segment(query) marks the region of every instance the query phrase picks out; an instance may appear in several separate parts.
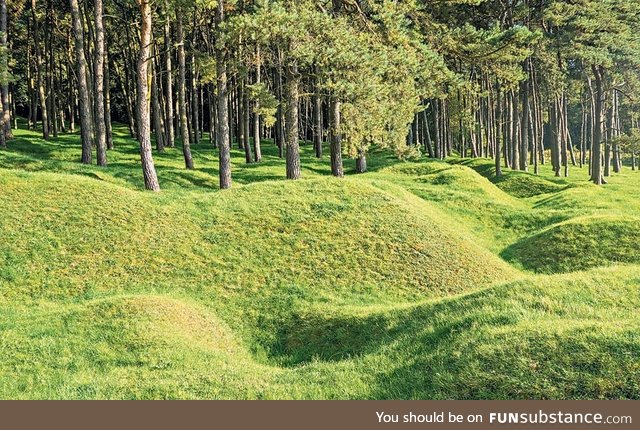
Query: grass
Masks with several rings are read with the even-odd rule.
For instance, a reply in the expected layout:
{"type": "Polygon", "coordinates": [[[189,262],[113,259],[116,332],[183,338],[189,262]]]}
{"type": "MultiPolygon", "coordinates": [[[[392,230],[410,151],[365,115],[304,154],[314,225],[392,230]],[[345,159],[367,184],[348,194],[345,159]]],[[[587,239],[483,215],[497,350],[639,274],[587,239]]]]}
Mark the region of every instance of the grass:
{"type": "Polygon", "coordinates": [[[640,398],[640,264],[636,237],[638,202],[633,192],[640,186],[640,176],[627,170],[601,189],[587,183],[584,171],[565,179],[554,178],[544,167],[541,176],[509,172],[496,181],[490,160],[397,161],[384,153],[371,154],[369,174],[354,175],[350,164],[344,181],[331,178],[327,160],[315,160],[311,146],[302,146],[303,181],[284,181],[284,166],[271,143],[264,144],[265,161],[245,167],[241,151],[233,150],[234,189],[217,191],[217,157],[207,140],[193,148],[197,171],[184,170],[179,147],[154,155],[163,191],[159,195],[143,192],[136,144],[118,127],[108,169],[79,165],[78,135],[67,135],[45,142],[23,128],[0,156],[0,398],[141,399],[174,398],[318,398],[433,399],[520,398],[640,398]]]}

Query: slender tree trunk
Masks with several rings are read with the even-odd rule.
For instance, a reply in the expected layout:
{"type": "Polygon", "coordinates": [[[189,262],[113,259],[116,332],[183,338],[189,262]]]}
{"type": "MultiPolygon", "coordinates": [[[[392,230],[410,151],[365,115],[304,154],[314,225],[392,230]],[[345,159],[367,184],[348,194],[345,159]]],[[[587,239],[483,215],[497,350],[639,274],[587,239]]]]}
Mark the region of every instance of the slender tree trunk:
{"type": "MultiPolygon", "coordinates": [[[[520,155],[519,164],[520,170],[527,171],[528,167],[529,138],[530,120],[529,88],[529,80],[527,79],[521,83],[521,90],[523,106],[522,120],[521,125],[521,132],[520,155]]],[[[529,69],[530,58],[525,61],[525,71],[528,76],[530,76],[529,69]]]]}
{"type": "Polygon", "coordinates": [[[315,154],[316,158],[322,158],[323,154],[323,129],[322,106],[322,99],[319,93],[319,86],[316,82],[316,90],[314,96],[314,106],[313,113],[314,119],[313,134],[313,138],[315,154]]]}
{"type": "Polygon", "coordinates": [[[179,111],[181,127],[181,135],[185,165],[187,169],[193,169],[194,167],[190,146],[186,94],[186,67],[185,44],[183,25],[183,14],[181,8],[176,11],[176,30],[178,51],[179,73],[178,91],[179,105],[179,111]]]}
{"type": "Polygon", "coordinates": [[[432,141],[429,125],[428,117],[426,113],[426,110],[423,110],[422,113],[425,130],[426,137],[425,146],[426,147],[429,158],[434,158],[434,154],[433,150],[432,141]]]}
{"type": "MultiPolygon", "coordinates": [[[[9,51],[7,41],[7,7],[6,0],[0,0],[0,51],[2,51],[2,55],[0,55],[0,70],[8,71],[8,61],[9,51]]],[[[11,108],[9,98],[9,84],[8,80],[3,80],[1,83],[1,102],[3,109],[1,123],[3,128],[4,140],[8,140],[13,138],[11,124],[11,108]]]]}
{"type": "Polygon", "coordinates": [[[276,141],[278,148],[279,159],[284,157],[284,148],[286,145],[285,138],[285,116],[283,107],[284,103],[283,88],[283,55],[281,49],[277,48],[277,57],[278,59],[275,72],[276,95],[279,103],[276,114],[276,141]]]}
{"type": "Polygon", "coordinates": [[[620,173],[621,167],[621,163],[619,150],[616,138],[620,135],[619,112],[619,99],[618,91],[614,89],[613,94],[613,110],[612,131],[612,135],[613,139],[611,144],[613,160],[613,169],[615,173],[620,173]]]}
{"type": "MultiPolygon", "coordinates": [[[[230,150],[229,125],[228,94],[227,68],[226,61],[226,54],[223,47],[216,45],[216,58],[217,74],[218,96],[218,120],[217,139],[219,150],[219,165],[220,189],[226,189],[230,188],[232,184],[231,175],[230,150]]],[[[216,12],[216,30],[220,32],[220,26],[224,21],[224,0],[218,0],[216,12]]]]}
{"type": "Polygon", "coordinates": [[[86,77],[87,75],[87,67],[85,58],[84,37],[84,33],[78,4],[78,0],[70,0],[75,40],[75,46],[78,84],[80,108],[79,110],[81,131],[82,147],[82,163],[87,164],[91,164],[92,160],[92,151],[93,143],[92,139],[93,133],[92,126],[93,126],[90,113],[92,106],[89,99],[89,91],[86,77]]]}
{"type": "MultiPolygon", "coordinates": [[[[158,68],[154,59],[151,63],[152,65],[152,104],[153,120],[156,142],[156,149],[160,152],[164,151],[165,142],[164,141],[165,131],[164,133],[163,117],[160,106],[159,97],[159,90],[158,86],[159,82],[158,68]]],[[[155,53],[155,44],[154,46],[154,55],[155,53]]]]}
{"type": "Polygon", "coordinates": [[[111,116],[111,78],[109,60],[108,50],[105,50],[104,82],[104,100],[106,139],[107,149],[111,151],[114,147],[113,140],[113,132],[111,116]]]}
{"type": "Polygon", "coordinates": [[[500,128],[503,120],[502,116],[501,101],[501,90],[498,83],[496,86],[497,96],[497,116],[496,120],[498,131],[496,134],[495,145],[496,143],[495,154],[495,175],[498,177],[502,176],[501,159],[501,141],[502,133],[500,132],[500,128]]]}
{"type": "Polygon", "coordinates": [[[434,126],[435,152],[435,158],[442,159],[442,135],[440,127],[440,104],[438,99],[434,99],[432,105],[432,110],[434,126]]]}
{"type": "Polygon", "coordinates": [[[597,185],[602,185],[604,182],[602,172],[601,147],[603,132],[603,119],[604,89],[604,68],[601,66],[594,66],[592,68],[594,74],[596,87],[595,96],[595,110],[594,135],[592,153],[592,171],[591,180],[597,185]]]}
{"type": "Polygon", "coordinates": [[[342,178],[344,174],[342,155],[341,115],[341,102],[332,97],[330,106],[331,132],[330,150],[332,175],[336,177],[342,178]]]}
{"type": "Polygon", "coordinates": [[[612,102],[612,106],[607,109],[606,118],[605,132],[604,143],[605,147],[604,154],[604,176],[607,177],[611,176],[611,161],[612,163],[611,145],[613,138],[614,116],[613,109],[613,100],[612,102]]]}
{"type": "MultiPolygon", "coordinates": [[[[193,133],[193,140],[196,145],[200,144],[201,132],[200,134],[201,125],[199,119],[199,101],[198,78],[198,72],[196,62],[196,54],[195,50],[196,38],[196,32],[194,29],[193,34],[191,53],[191,113],[193,133]]],[[[196,20],[194,12],[194,22],[196,20]]]]}
{"type": "Polygon", "coordinates": [[[210,83],[207,87],[207,91],[209,114],[209,136],[210,142],[213,148],[217,148],[216,137],[217,122],[216,119],[216,105],[215,98],[214,85],[210,83]]]}
{"type": "MultiPolygon", "coordinates": [[[[42,126],[43,130],[42,131],[44,140],[49,140],[49,123],[47,107],[47,99],[45,89],[45,73],[42,55],[42,49],[40,45],[40,34],[37,13],[36,0],[31,0],[31,4],[33,21],[33,30],[36,61],[37,81],[37,86],[40,103],[42,126]]],[[[77,0],[70,0],[76,3],[76,10],[77,8],[77,0]]]]}
{"type": "Polygon", "coordinates": [[[140,150],[145,188],[152,191],[159,191],[160,189],[152,154],[150,126],[148,68],[151,50],[150,49],[152,38],[152,14],[150,0],[137,0],[141,15],[142,20],[140,34],[141,36],[138,63],[138,77],[137,112],[139,122],[138,127],[138,131],[140,146],[140,150]]]}
{"type": "MultiPolygon", "coordinates": [[[[255,111],[253,117],[253,140],[255,161],[259,163],[262,159],[261,144],[261,136],[260,117],[259,113],[260,105],[259,100],[256,100],[254,107],[255,111]]],[[[256,75],[255,84],[261,84],[261,54],[259,46],[255,50],[256,62],[256,75]]]]}
{"type": "MultiPolygon", "coordinates": [[[[37,121],[37,110],[35,100],[35,85],[32,72],[32,63],[31,44],[28,44],[27,49],[27,62],[26,66],[27,80],[27,87],[29,107],[28,118],[28,129],[31,130],[33,129],[34,125],[37,121]]],[[[27,34],[31,39],[31,18],[29,17],[27,21],[27,34]]],[[[69,66],[67,66],[67,70],[69,70],[69,66]]]]}
{"type": "Polygon", "coordinates": [[[285,67],[287,87],[287,132],[286,155],[286,178],[295,180],[300,179],[301,173],[299,146],[299,95],[300,77],[296,60],[289,60],[289,64],[285,67]]]}
{"type": "Polygon", "coordinates": [[[165,122],[167,130],[166,137],[166,146],[171,147],[175,147],[174,115],[173,86],[172,65],[171,32],[169,10],[170,6],[168,0],[165,0],[164,46],[165,54],[165,97],[166,113],[165,122]]]}
{"type": "Polygon", "coordinates": [[[358,150],[358,155],[356,159],[356,173],[361,174],[366,172],[367,170],[367,164],[366,153],[361,149],[358,150]]]}
{"type": "Polygon", "coordinates": [[[247,164],[251,164],[253,161],[253,156],[250,141],[250,101],[248,95],[245,93],[244,82],[242,82],[239,89],[239,98],[242,105],[239,111],[240,133],[240,140],[245,152],[245,160],[247,164]]]}
{"type": "Polygon", "coordinates": [[[95,32],[94,89],[96,101],[96,113],[95,122],[96,130],[95,139],[97,150],[97,164],[100,166],[107,166],[107,160],[106,154],[107,146],[104,89],[104,69],[105,49],[104,47],[103,0],[94,0],[95,16],[95,32]]]}
{"type": "Polygon", "coordinates": [[[513,154],[512,165],[514,170],[520,170],[520,162],[521,154],[520,156],[521,138],[520,128],[521,120],[520,115],[519,102],[518,91],[514,90],[512,93],[513,119],[512,126],[512,146],[513,154]]]}

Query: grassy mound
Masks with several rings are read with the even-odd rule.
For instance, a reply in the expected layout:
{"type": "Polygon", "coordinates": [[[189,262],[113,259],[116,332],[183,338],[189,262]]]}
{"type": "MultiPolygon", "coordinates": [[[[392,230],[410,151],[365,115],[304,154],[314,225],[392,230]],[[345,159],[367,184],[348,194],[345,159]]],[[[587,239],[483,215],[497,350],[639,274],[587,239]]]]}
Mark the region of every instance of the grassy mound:
{"type": "Polygon", "coordinates": [[[472,169],[495,184],[499,188],[508,194],[518,198],[527,198],[550,193],[556,193],[567,188],[568,184],[565,178],[548,178],[523,172],[509,171],[499,177],[495,177],[495,164],[492,160],[482,159],[472,159],[470,160],[455,160],[456,165],[462,165],[472,169]]]}
{"type": "Polygon", "coordinates": [[[498,180],[494,181],[500,189],[513,196],[520,198],[527,198],[552,193],[559,192],[567,188],[566,185],[551,181],[541,177],[527,174],[514,173],[509,175],[503,176],[498,180]]]}
{"type": "Polygon", "coordinates": [[[640,398],[640,326],[639,249],[634,243],[640,205],[634,195],[640,177],[627,172],[613,178],[601,189],[575,177],[558,181],[546,172],[540,177],[507,171],[498,183],[490,178],[492,162],[475,160],[460,166],[438,161],[399,162],[382,153],[370,154],[371,173],[331,179],[327,161],[314,159],[312,146],[301,145],[304,181],[283,181],[284,167],[274,147],[265,141],[263,163],[243,166],[243,154],[233,149],[234,189],[217,192],[216,153],[206,141],[192,148],[198,170],[184,171],[179,147],[154,156],[163,190],[160,194],[142,193],[137,145],[116,128],[116,149],[109,152],[110,167],[80,166],[78,136],[68,135],[45,142],[23,129],[0,156],[0,386],[0,398],[316,398],[640,398]],[[546,273],[575,272],[550,276],[522,272],[512,266],[546,273]],[[577,271],[619,261],[630,265],[577,271]]]}
{"type": "Polygon", "coordinates": [[[508,278],[514,273],[500,260],[435,218],[435,213],[416,211],[412,204],[365,183],[327,179],[297,182],[276,182],[252,185],[223,193],[195,194],[186,199],[168,193],[160,198],[93,180],[63,175],[2,172],[0,176],[0,203],[8,215],[0,219],[0,234],[9,240],[3,242],[0,251],[3,279],[13,285],[12,294],[78,296],[92,292],[137,289],[145,285],[157,288],[188,288],[204,284],[256,293],[267,285],[311,284],[351,293],[357,291],[390,296],[433,297],[454,293],[508,278]],[[461,277],[463,271],[471,276],[461,277]]]}
{"type": "Polygon", "coordinates": [[[469,229],[480,244],[498,254],[504,247],[504,243],[513,243],[535,231],[570,218],[571,214],[547,208],[532,211],[534,203],[510,195],[476,170],[476,165],[483,167],[487,165],[487,160],[469,162],[470,166],[433,161],[399,164],[381,170],[371,175],[397,184],[424,200],[431,202],[443,211],[442,217],[453,220],[459,225],[469,229]]]}
{"type": "Polygon", "coordinates": [[[381,376],[381,394],[391,392],[402,398],[510,399],[553,398],[640,398],[640,335],[640,320],[634,309],[640,302],[640,290],[637,284],[638,268],[618,268],[578,274],[531,278],[451,299],[418,306],[412,310],[397,312],[387,327],[388,339],[394,338],[389,363],[395,363],[394,370],[381,376]]]}
{"type": "Polygon", "coordinates": [[[521,241],[507,248],[503,253],[505,259],[516,262],[526,269],[544,273],[560,273],[577,271],[600,266],[619,263],[640,263],[640,243],[637,236],[640,226],[640,219],[626,216],[592,216],[573,219],[553,226],[521,241]]]}
{"type": "Polygon", "coordinates": [[[640,398],[640,320],[636,311],[640,303],[637,268],[614,268],[579,274],[534,277],[448,298],[401,305],[337,307],[325,304],[311,306],[299,311],[278,330],[289,357],[285,367],[257,362],[239,340],[236,333],[205,307],[188,299],[157,295],[116,296],[85,301],[21,304],[0,300],[0,326],[3,336],[0,366],[0,392],[2,397],[23,398],[375,398],[481,399],[486,398],[640,398]]]}
{"type": "Polygon", "coordinates": [[[0,234],[7,239],[0,244],[1,296],[56,300],[89,300],[113,294],[184,294],[196,299],[226,320],[254,355],[267,363],[283,354],[278,329],[307,303],[352,304],[375,304],[443,297],[513,278],[518,272],[443,221],[439,211],[418,198],[388,192],[366,181],[322,179],[293,182],[263,182],[219,193],[205,192],[184,195],[167,191],[159,196],[131,190],[102,181],[70,175],[0,171],[0,204],[8,214],[0,220],[0,234]]]}

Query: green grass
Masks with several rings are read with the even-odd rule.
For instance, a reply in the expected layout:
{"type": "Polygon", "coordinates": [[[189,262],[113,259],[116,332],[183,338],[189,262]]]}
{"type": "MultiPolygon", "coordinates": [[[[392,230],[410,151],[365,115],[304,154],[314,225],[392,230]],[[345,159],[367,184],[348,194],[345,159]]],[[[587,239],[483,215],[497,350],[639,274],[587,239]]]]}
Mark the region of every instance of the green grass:
{"type": "Polygon", "coordinates": [[[143,192],[137,145],[118,127],[108,169],[80,165],[78,135],[65,135],[44,143],[35,132],[20,130],[0,155],[0,398],[144,399],[169,398],[461,398],[640,398],[640,264],[637,238],[640,176],[627,170],[603,188],[591,186],[576,168],[569,179],[554,178],[545,166],[541,176],[510,172],[495,180],[489,160],[399,162],[383,152],[371,154],[369,174],[353,175],[351,160],[345,180],[331,179],[328,160],[315,160],[311,146],[302,146],[303,181],[284,181],[284,166],[271,142],[264,143],[265,162],[245,167],[240,151],[233,149],[234,189],[217,191],[217,154],[206,140],[193,148],[197,171],[184,170],[179,147],[154,155],[163,191],[158,194],[143,192]]]}
{"type": "Polygon", "coordinates": [[[550,227],[534,235],[512,245],[503,252],[505,259],[521,264],[524,268],[543,273],[562,273],[582,270],[617,263],[627,263],[640,264],[640,239],[637,234],[640,230],[640,219],[627,216],[606,216],[602,215],[576,218],[550,227]]]}

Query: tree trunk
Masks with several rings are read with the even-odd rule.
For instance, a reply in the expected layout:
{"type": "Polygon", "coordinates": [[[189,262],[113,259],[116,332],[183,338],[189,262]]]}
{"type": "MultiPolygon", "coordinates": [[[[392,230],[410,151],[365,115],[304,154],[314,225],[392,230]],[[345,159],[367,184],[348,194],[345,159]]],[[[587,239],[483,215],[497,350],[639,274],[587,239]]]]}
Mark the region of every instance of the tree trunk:
{"type": "Polygon", "coordinates": [[[92,139],[93,134],[91,117],[90,112],[92,106],[89,100],[89,91],[86,78],[87,74],[87,67],[85,58],[84,43],[84,33],[78,4],[78,0],[70,0],[75,40],[75,48],[77,69],[80,109],[79,108],[82,145],[82,163],[87,164],[91,164],[92,160],[92,148],[93,144],[92,139]]]}
{"type": "Polygon", "coordinates": [[[95,133],[95,141],[97,149],[97,164],[100,166],[107,166],[107,161],[106,153],[107,145],[105,114],[104,83],[104,61],[105,57],[104,50],[103,0],[94,0],[95,16],[95,34],[94,89],[96,101],[95,133]]]}
{"type": "Polygon", "coordinates": [[[241,105],[239,111],[240,133],[240,140],[245,152],[245,160],[247,164],[251,164],[253,161],[253,156],[250,141],[250,101],[244,87],[244,82],[240,84],[239,93],[239,97],[241,105]]]}
{"type": "MultiPolygon", "coordinates": [[[[43,139],[48,141],[49,137],[49,124],[47,106],[47,99],[44,84],[45,73],[40,42],[39,26],[36,9],[36,0],[31,0],[31,4],[33,20],[33,30],[36,61],[37,83],[38,93],[40,102],[43,139]]],[[[72,5],[75,1],[79,21],[79,11],[77,7],[77,0],[72,0],[72,5]]]]}
{"type": "Polygon", "coordinates": [[[114,148],[113,141],[113,133],[111,117],[111,78],[109,60],[108,50],[106,50],[105,53],[104,80],[104,98],[105,102],[104,106],[105,114],[105,119],[106,139],[107,149],[110,150],[114,148]]]}
{"type": "MultiPolygon", "coordinates": [[[[225,49],[217,44],[215,48],[217,72],[218,98],[218,121],[217,138],[219,150],[219,166],[220,188],[225,189],[230,188],[232,184],[231,175],[230,150],[229,126],[228,91],[226,56],[225,49]]],[[[215,22],[217,31],[220,31],[220,26],[224,20],[224,0],[218,0],[217,5],[215,22]]]]}
{"type": "Polygon", "coordinates": [[[190,144],[188,122],[186,94],[186,68],[185,43],[183,27],[183,18],[182,9],[176,10],[176,27],[178,52],[179,72],[178,92],[181,135],[185,165],[187,169],[193,169],[194,167],[191,153],[190,144]]]}
{"type": "Polygon", "coordinates": [[[284,103],[283,88],[283,58],[282,51],[278,47],[277,52],[278,63],[277,61],[275,75],[276,94],[278,101],[278,106],[276,114],[276,141],[278,149],[279,158],[283,158],[284,154],[285,140],[285,116],[283,107],[284,103]]]}
{"type": "MultiPolygon", "coordinates": [[[[164,151],[164,137],[165,135],[163,121],[163,117],[160,106],[159,97],[159,90],[158,86],[159,82],[158,68],[154,59],[152,62],[152,105],[153,119],[156,142],[156,149],[160,152],[164,151]]],[[[154,46],[154,55],[155,53],[155,44],[154,46]]]]}
{"type": "Polygon", "coordinates": [[[495,175],[498,177],[502,176],[501,159],[501,142],[502,134],[500,131],[502,120],[501,97],[501,91],[498,83],[496,86],[497,90],[497,100],[496,104],[497,110],[497,116],[496,120],[498,131],[496,134],[495,143],[496,146],[495,151],[495,175]]]}
{"type": "MultiPolygon", "coordinates": [[[[9,98],[9,81],[4,79],[1,83],[1,90],[2,118],[1,122],[3,130],[0,128],[0,132],[3,132],[5,141],[13,138],[11,124],[11,108],[9,98]]],[[[7,4],[6,0],[0,0],[0,51],[2,51],[0,58],[0,70],[4,71],[8,71],[8,60],[9,52],[7,44],[7,4]]]]}
{"type": "Polygon", "coordinates": [[[356,159],[356,173],[361,174],[366,172],[367,170],[367,163],[366,156],[365,152],[361,149],[358,151],[358,155],[356,159]]]}
{"type": "Polygon", "coordinates": [[[287,125],[286,160],[286,175],[287,179],[298,180],[301,176],[301,172],[299,146],[299,96],[300,74],[299,76],[297,61],[292,59],[285,68],[286,73],[287,91],[287,115],[286,119],[287,125]]]}
{"type": "Polygon", "coordinates": [[[160,189],[152,155],[150,127],[148,68],[152,35],[152,16],[150,0],[137,0],[140,10],[142,20],[140,33],[141,34],[137,73],[138,83],[137,105],[138,127],[138,136],[140,144],[140,150],[145,187],[148,190],[155,191],[159,191],[160,189]]]}
{"type": "Polygon", "coordinates": [[[601,66],[594,66],[591,67],[594,74],[596,87],[595,96],[595,110],[594,135],[592,153],[592,171],[591,180],[597,185],[601,185],[604,183],[602,173],[601,146],[603,134],[603,107],[605,94],[604,91],[604,68],[601,66]]]}
{"type": "MultiPolygon", "coordinates": [[[[260,117],[258,111],[260,108],[259,100],[256,100],[254,105],[253,126],[253,141],[255,161],[259,163],[262,159],[261,144],[261,138],[260,117]]],[[[256,49],[256,75],[255,83],[260,85],[261,81],[261,54],[259,46],[256,49]]]]}
{"type": "MultiPolygon", "coordinates": [[[[521,90],[523,106],[522,120],[521,125],[521,140],[519,166],[520,170],[527,171],[528,169],[529,136],[530,122],[529,86],[529,80],[527,79],[521,83],[521,90]]],[[[530,76],[529,71],[530,58],[525,61],[525,71],[528,77],[530,76]]]]}
{"type": "Polygon", "coordinates": [[[330,106],[331,134],[330,150],[332,175],[336,177],[342,178],[344,175],[342,155],[341,117],[341,102],[332,97],[330,106]]]}
{"type": "MultiPolygon", "coordinates": [[[[196,54],[195,49],[196,37],[196,33],[194,29],[193,34],[191,52],[191,105],[191,113],[193,133],[193,140],[196,145],[200,144],[201,131],[201,126],[199,119],[199,100],[198,77],[198,72],[196,62],[196,54]]],[[[194,15],[194,22],[195,20],[195,13],[194,15]]]]}
{"type": "Polygon", "coordinates": [[[175,133],[174,129],[173,90],[172,62],[171,49],[171,32],[169,14],[169,4],[168,0],[165,0],[165,13],[164,38],[165,62],[165,95],[166,115],[165,119],[166,131],[166,146],[171,147],[175,147],[175,133]]]}
{"type": "Polygon", "coordinates": [[[323,129],[322,106],[322,99],[319,93],[319,86],[317,82],[316,84],[314,97],[313,122],[313,139],[315,154],[316,158],[322,158],[323,152],[323,129]]]}

